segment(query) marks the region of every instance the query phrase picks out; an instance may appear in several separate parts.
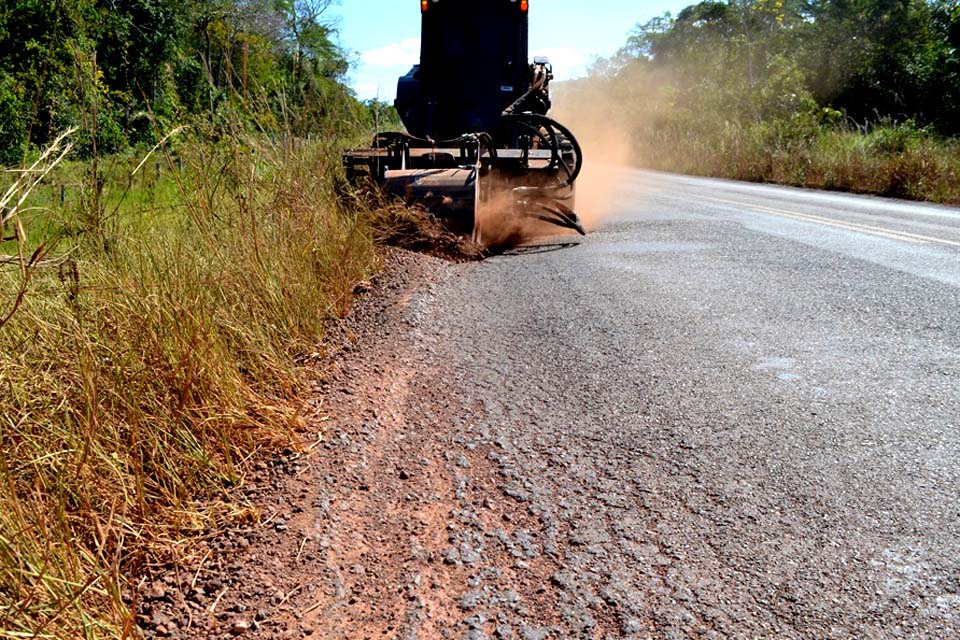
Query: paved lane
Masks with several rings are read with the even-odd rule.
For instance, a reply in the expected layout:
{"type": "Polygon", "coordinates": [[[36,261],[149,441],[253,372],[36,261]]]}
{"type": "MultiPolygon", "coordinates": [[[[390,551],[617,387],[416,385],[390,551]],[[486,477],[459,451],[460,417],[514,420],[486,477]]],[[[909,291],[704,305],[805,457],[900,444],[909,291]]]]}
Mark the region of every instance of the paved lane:
{"type": "Polygon", "coordinates": [[[418,356],[442,373],[422,374],[420,384],[445,388],[465,409],[456,429],[471,446],[496,446],[501,472],[540,521],[532,534],[562,567],[553,581],[565,622],[550,637],[953,638],[960,627],[960,211],[943,207],[641,172],[626,172],[616,214],[577,247],[529,249],[464,268],[414,305],[418,356]]]}
{"type": "Polygon", "coordinates": [[[741,223],[753,230],[844,252],[849,256],[863,258],[895,269],[906,270],[922,277],[934,277],[956,286],[960,277],[960,258],[955,250],[960,248],[960,210],[955,208],[870,197],[682,176],[652,172],[626,171],[624,175],[623,204],[618,208],[617,217],[629,217],[637,212],[637,203],[660,204],[669,210],[723,217],[741,223]]]}

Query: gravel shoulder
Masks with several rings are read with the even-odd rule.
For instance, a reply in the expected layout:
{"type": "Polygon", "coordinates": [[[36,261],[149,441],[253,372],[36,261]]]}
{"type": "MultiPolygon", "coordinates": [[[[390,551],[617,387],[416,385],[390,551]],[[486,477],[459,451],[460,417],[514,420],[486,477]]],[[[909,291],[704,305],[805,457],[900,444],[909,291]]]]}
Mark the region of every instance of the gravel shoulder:
{"type": "MultiPolygon", "coordinates": [[[[532,503],[529,490],[504,452],[509,445],[478,438],[471,430],[483,408],[482,400],[465,406],[447,382],[436,361],[419,359],[409,348],[423,301],[460,267],[422,255],[392,252],[386,271],[358,304],[342,331],[339,352],[329,362],[314,403],[326,418],[307,429],[322,435],[310,451],[256,464],[246,494],[261,516],[257,524],[232,527],[211,536],[201,562],[170,568],[142,589],[138,621],[146,638],[225,638],[243,636],[262,638],[563,638],[571,612],[564,608],[560,596],[571,578],[562,572],[558,521],[543,504],[532,503]]],[[[591,603],[595,613],[576,611],[581,628],[617,626],[602,598],[591,603]]]]}

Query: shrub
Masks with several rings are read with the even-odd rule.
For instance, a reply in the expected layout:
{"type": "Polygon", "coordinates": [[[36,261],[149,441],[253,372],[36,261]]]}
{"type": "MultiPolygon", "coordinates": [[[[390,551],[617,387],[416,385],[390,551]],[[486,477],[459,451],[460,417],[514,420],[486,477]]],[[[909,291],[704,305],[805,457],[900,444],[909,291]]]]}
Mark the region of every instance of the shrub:
{"type": "Polygon", "coordinates": [[[0,71],[0,166],[14,166],[19,164],[23,158],[27,136],[27,120],[25,116],[26,108],[23,102],[20,88],[12,77],[0,71]]]}

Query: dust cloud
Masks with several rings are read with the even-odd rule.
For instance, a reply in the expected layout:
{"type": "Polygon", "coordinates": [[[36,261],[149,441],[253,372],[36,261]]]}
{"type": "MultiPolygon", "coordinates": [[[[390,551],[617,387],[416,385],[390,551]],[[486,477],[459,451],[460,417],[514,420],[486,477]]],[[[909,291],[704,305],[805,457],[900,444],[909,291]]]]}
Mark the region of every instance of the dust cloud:
{"type": "Polygon", "coordinates": [[[477,227],[480,236],[474,239],[493,253],[512,248],[530,241],[537,237],[558,233],[558,228],[540,221],[514,214],[515,197],[510,190],[497,191],[481,203],[477,211],[477,227]]]}
{"type": "MultiPolygon", "coordinates": [[[[597,229],[614,214],[625,196],[622,189],[624,173],[635,161],[631,132],[635,130],[636,123],[630,123],[623,109],[623,102],[611,96],[605,98],[595,85],[588,92],[562,91],[555,95],[555,106],[549,116],[569,129],[580,143],[584,159],[584,166],[576,182],[576,197],[572,204],[585,230],[589,232],[597,229]]],[[[480,242],[494,252],[529,242],[537,238],[573,233],[545,222],[512,214],[514,206],[512,193],[506,190],[502,193],[485,196],[477,214],[478,229],[481,233],[480,242]]]]}
{"type": "Polygon", "coordinates": [[[594,231],[615,213],[618,204],[622,204],[622,173],[633,163],[634,153],[631,144],[631,132],[634,128],[623,113],[623,105],[609,98],[593,93],[588,101],[561,92],[555,99],[555,106],[550,115],[569,129],[580,143],[584,157],[583,169],[576,183],[576,211],[586,231],[594,231]]]}

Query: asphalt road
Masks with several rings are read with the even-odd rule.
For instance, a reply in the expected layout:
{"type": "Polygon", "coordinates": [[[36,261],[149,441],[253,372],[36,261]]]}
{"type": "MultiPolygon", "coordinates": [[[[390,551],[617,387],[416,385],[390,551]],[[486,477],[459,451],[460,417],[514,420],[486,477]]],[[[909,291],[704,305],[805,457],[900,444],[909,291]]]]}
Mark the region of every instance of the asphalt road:
{"type": "Polygon", "coordinates": [[[458,406],[449,428],[467,449],[492,447],[505,492],[539,518],[532,539],[559,567],[550,580],[560,621],[542,633],[508,613],[487,613],[528,638],[960,638],[960,210],[872,198],[639,172],[624,172],[615,214],[577,246],[528,248],[457,270],[411,305],[415,361],[425,362],[419,385],[445,390],[447,404],[458,406]]]}

